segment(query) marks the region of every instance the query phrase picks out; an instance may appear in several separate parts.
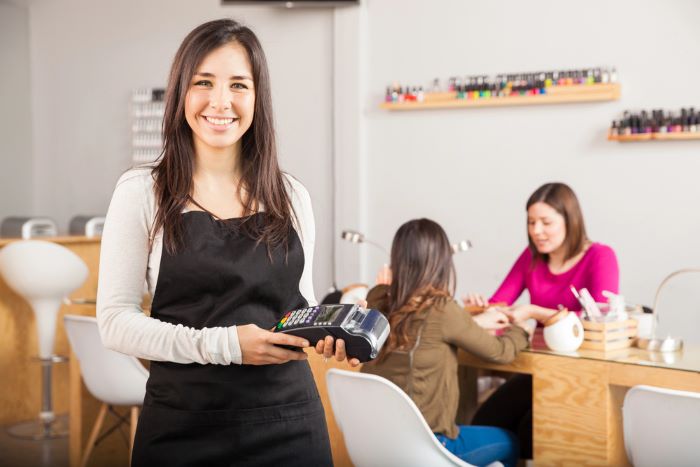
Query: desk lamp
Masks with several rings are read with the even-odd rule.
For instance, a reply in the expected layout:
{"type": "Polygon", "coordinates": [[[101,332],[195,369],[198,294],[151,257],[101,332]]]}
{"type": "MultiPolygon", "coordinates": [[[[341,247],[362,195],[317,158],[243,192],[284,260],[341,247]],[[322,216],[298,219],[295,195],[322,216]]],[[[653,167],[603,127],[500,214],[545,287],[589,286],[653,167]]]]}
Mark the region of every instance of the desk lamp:
{"type": "Polygon", "coordinates": [[[681,338],[668,336],[664,338],[656,337],[656,329],[659,317],[658,308],[659,298],[662,290],[671,279],[677,276],[689,273],[700,273],[700,268],[685,268],[673,272],[663,279],[656,292],[652,313],[652,325],[651,336],[648,338],[638,338],[636,345],[640,348],[651,351],[668,352],[673,352],[682,349],[683,345],[683,341],[681,338]]]}
{"type": "Polygon", "coordinates": [[[365,243],[372,245],[380,250],[388,256],[390,256],[388,251],[384,247],[377,243],[366,238],[364,234],[360,232],[352,230],[343,230],[341,234],[342,239],[356,244],[365,243]]]}
{"type": "MultiPolygon", "coordinates": [[[[364,234],[360,232],[352,230],[343,230],[341,234],[342,239],[356,244],[363,243],[371,244],[372,245],[379,249],[388,256],[390,256],[387,250],[379,244],[366,238],[364,234]]],[[[458,253],[467,251],[473,248],[472,243],[468,240],[463,240],[451,245],[454,253],[458,253]]]]}

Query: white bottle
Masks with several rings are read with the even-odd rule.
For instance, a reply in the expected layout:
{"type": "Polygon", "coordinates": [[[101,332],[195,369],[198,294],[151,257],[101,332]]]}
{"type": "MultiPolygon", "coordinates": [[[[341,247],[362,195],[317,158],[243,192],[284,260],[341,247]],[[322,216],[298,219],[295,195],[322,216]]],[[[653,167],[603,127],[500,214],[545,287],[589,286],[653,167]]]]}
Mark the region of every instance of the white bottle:
{"type": "Polygon", "coordinates": [[[603,291],[603,295],[608,299],[608,305],[609,315],[611,320],[620,321],[626,321],[629,317],[626,308],[624,296],[615,294],[611,292],[607,291],[603,291]]]}

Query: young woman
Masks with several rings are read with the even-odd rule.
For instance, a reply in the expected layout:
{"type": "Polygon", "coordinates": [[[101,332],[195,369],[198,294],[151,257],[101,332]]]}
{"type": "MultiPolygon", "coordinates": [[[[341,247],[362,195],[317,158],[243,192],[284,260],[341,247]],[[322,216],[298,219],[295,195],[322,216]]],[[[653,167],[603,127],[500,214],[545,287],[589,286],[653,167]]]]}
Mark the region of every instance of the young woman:
{"type": "MultiPolygon", "coordinates": [[[[286,311],[315,304],[311,276],[314,239],[314,221],[309,195],[300,182],[280,171],[277,160],[268,72],[263,50],[253,31],[229,19],[209,22],[194,29],[184,40],[174,58],[166,93],[163,156],[153,167],[130,170],[119,179],[110,205],[102,241],[97,313],[103,340],[107,347],[152,361],[143,409],[140,416],[133,453],[133,465],[328,465],[332,463],[324,413],[305,353],[284,348],[310,346],[304,339],[268,332],[286,311]],[[153,297],[150,318],[141,309],[144,278],[153,297]]],[[[333,341],[317,343],[318,352],[330,355],[333,341]]],[[[338,340],[335,358],[345,359],[344,344],[338,340]]]]}
{"type": "Polygon", "coordinates": [[[401,387],[415,402],[438,439],[446,448],[465,461],[477,465],[486,465],[497,460],[507,465],[514,465],[518,456],[517,442],[513,435],[504,430],[492,427],[460,426],[455,425],[459,396],[457,350],[461,349],[490,361],[509,363],[520,350],[528,346],[528,331],[519,322],[499,337],[493,337],[452,299],[455,285],[455,272],[452,258],[453,252],[444,230],[435,222],[425,219],[410,221],[401,226],[394,237],[391,250],[391,285],[378,285],[368,293],[368,305],[387,314],[391,327],[391,332],[377,360],[363,365],[362,371],[383,376],[401,387]]]}
{"type": "MultiPolygon", "coordinates": [[[[505,312],[514,320],[523,320],[531,318],[544,322],[555,313],[560,305],[573,311],[580,312],[581,308],[570,289],[571,284],[578,289],[587,288],[596,301],[605,301],[602,291],[607,290],[617,294],[619,287],[619,269],[615,253],[609,246],[590,241],[587,235],[580,205],[572,189],[564,183],[548,183],[537,189],[529,198],[526,205],[527,215],[528,247],[524,250],[499,288],[488,301],[489,303],[504,302],[511,306],[526,288],[530,296],[530,303],[516,306],[505,312]]],[[[523,457],[532,458],[532,382],[530,376],[518,375],[510,379],[489,398],[474,416],[473,423],[502,427],[518,434],[523,457]]],[[[464,297],[466,305],[485,305],[486,301],[482,296],[474,294],[464,297]]]]}
{"type": "Polygon", "coordinates": [[[518,306],[513,310],[519,319],[532,318],[544,321],[562,305],[570,310],[580,312],[581,308],[570,289],[571,284],[578,289],[587,288],[596,301],[605,301],[602,292],[606,290],[617,294],[619,289],[619,269],[615,253],[610,247],[600,243],[591,242],[587,236],[582,212],[576,196],[570,187],[562,183],[549,183],[540,187],[531,195],[526,204],[527,216],[528,246],[519,257],[501,285],[487,302],[480,294],[469,294],[464,300],[467,305],[485,305],[489,303],[504,302],[510,305],[517,300],[524,290],[528,290],[531,304],[518,306]]]}

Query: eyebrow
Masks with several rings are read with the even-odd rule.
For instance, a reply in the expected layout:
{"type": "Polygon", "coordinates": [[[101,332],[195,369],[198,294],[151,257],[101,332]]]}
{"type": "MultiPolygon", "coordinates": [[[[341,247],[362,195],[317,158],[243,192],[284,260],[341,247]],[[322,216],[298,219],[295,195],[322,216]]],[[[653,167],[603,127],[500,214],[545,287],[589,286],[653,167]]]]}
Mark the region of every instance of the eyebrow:
{"type": "MultiPolygon", "coordinates": [[[[231,80],[248,80],[252,81],[253,80],[251,77],[243,75],[234,75],[229,78],[231,80]]],[[[206,72],[198,72],[194,74],[197,76],[214,78],[215,76],[214,74],[206,72]]]]}

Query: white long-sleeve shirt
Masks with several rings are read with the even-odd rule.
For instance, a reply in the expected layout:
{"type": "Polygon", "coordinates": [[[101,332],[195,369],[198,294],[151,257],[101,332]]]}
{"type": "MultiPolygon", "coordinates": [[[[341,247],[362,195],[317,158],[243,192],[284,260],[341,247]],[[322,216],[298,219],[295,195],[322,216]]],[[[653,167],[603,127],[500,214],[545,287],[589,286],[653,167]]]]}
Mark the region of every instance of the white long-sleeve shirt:
{"type": "MultiPolygon", "coordinates": [[[[150,295],[154,296],[157,283],[163,244],[163,231],[156,232],[149,250],[149,241],[156,210],[153,180],[150,167],[131,169],[121,176],[116,186],[108,211],[102,237],[97,298],[97,316],[101,337],[106,347],[123,353],[150,360],[183,363],[220,364],[242,363],[242,355],[236,326],[196,329],[164,322],[146,315],[141,307],[145,281],[150,295]]],[[[298,289],[310,305],[316,304],[312,281],[312,270],[315,235],[315,224],[309,195],[303,184],[285,173],[292,205],[298,221],[294,224],[303,246],[305,262],[298,289]]]]}

